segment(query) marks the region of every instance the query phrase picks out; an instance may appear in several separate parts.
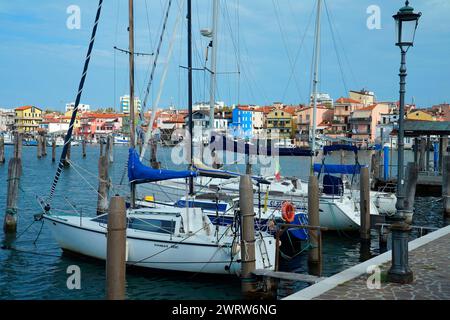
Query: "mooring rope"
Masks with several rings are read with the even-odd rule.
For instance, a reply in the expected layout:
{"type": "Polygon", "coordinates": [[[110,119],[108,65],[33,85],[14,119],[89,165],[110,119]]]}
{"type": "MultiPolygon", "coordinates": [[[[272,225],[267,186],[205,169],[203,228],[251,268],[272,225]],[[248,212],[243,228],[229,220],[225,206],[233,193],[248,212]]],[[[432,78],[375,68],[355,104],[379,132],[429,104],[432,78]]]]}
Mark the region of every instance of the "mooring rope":
{"type": "Polygon", "coordinates": [[[66,159],[68,148],[70,144],[74,124],[77,116],[78,108],[81,98],[87,73],[96,35],[103,2],[103,0],[99,0],[97,12],[89,46],[87,53],[83,71],[79,86],[74,108],[72,114],[69,126],[68,131],[65,137],[64,144],[60,159],[58,166],[51,188],[50,194],[48,198],[45,206],[45,210],[49,212],[52,199],[64,165],[66,159]]]}

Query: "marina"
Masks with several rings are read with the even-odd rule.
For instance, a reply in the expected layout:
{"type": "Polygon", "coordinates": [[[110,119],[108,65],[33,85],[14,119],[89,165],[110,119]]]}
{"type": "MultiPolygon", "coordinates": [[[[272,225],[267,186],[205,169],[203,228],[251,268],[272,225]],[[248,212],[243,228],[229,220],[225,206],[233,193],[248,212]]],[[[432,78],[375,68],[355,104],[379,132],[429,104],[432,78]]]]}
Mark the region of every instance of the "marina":
{"type": "MultiPolygon", "coordinates": [[[[40,209],[35,197],[39,192],[41,186],[31,183],[37,180],[49,183],[57,164],[51,162],[50,156],[37,160],[34,148],[24,148],[22,157],[24,164],[21,189],[19,199],[20,218],[17,232],[18,238],[13,248],[0,250],[0,258],[2,269],[0,277],[1,299],[102,299],[104,295],[104,263],[75,256],[61,252],[46,223],[42,227],[40,234],[41,222],[33,222],[33,215],[39,213],[40,209]],[[67,268],[72,265],[78,265],[83,270],[82,291],[66,289],[67,268]],[[31,228],[24,232],[31,223],[31,228]],[[22,286],[29,289],[21,290],[22,286]],[[21,269],[26,264],[27,269],[21,269]],[[43,274],[42,267],[46,270],[43,274]]],[[[207,276],[155,272],[132,268],[127,273],[127,299],[241,299],[240,280],[207,276]]],[[[383,252],[378,240],[378,231],[374,228],[371,232],[371,243],[368,250],[361,247],[359,235],[351,232],[325,233],[323,237],[323,264],[322,277],[329,277],[383,252]]],[[[442,217],[442,204],[439,198],[427,197],[418,197],[416,201],[416,211],[413,224],[438,228],[444,227],[448,222],[442,217]]],[[[71,168],[64,171],[63,187],[71,190],[77,200],[79,210],[87,212],[97,198],[95,193],[87,191],[86,187],[75,180],[77,168],[71,168]]],[[[280,270],[308,275],[307,251],[292,259],[280,261],[280,270]]],[[[87,167],[95,167],[101,147],[88,145],[86,149],[86,158],[82,157],[81,149],[75,149],[71,156],[76,163],[85,163],[87,167]]],[[[123,167],[119,160],[127,157],[129,149],[125,146],[119,146],[114,149],[115,160],[110,169],[110,177],[116,185],[122,176],[123,167]]],[[[281,279],[278,288],[278,295],[280,299],[288,296],[307,286],[307,283],[281,279]]],[[[307,170],[301,170],[306,166],[297,166],[297,157],[286,157],[281,160],[282,173],[288,172],[298,176],[307,176],[307,170]]],[[[158,148],[158,159],[168,159],[170,155],[170,148],[158,148]]],[[[6,181],[7,165],[0,165],[0,179],[6,181]]],[[[6,160],[11,156],[13,150],[12,146],[6,146],[6,160]]],[[[370,163],[369,156],[361,156],[361,164],[370,163]]],[[[5,204],[7,194],[1,193],[0,203],[5,204]]],[[[417,238],[420,234],[419,230],[413,230],[412,236],[417,238]]],[[[410,151],[406,159],[412,159],[413,155],[410,151]]],[[[115,187],[125,189],[126,185],[115,187]]],[[[58,156],[62,148],[57,148],[58,156]]],[[[335,161],[341,157],[334,155],[335,161]]],[[[347,160],[351,161],[353,157],[349,156],[347,160]]],[[[241,165],[241,170],[245,170],[245,166],[241,165]]],[[[94,170],[91,175],[97,175],[94,170]]]]}

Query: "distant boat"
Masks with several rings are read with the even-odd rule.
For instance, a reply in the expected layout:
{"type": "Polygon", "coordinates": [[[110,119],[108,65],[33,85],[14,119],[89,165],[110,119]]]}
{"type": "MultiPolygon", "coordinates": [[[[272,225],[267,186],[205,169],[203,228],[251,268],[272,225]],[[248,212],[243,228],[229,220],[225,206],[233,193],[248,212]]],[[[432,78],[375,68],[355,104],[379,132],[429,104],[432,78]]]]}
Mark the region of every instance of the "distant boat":
{"type": "MultiPolygon", "coordinates": [[[[64,146],[64,138],[60,137],[57,137],[55,141],[57,147],[61,147],[64,146]]],[[[80,143],[77,141],[72,140],[71,142],[71,146],[79,146],[80,143]]],[[[52,140],[48,141],[47,140],[47,145],[50,146],[52,146],[52,140]]]]}
{"type": "Polygon", "coordinates": [[[130,140],[128,136],[122,135],[116,135],[112,138],[114,138],[114,144],[129,144],[130,140]]]}
{"type": "Polygon", "coordinates": [[[23,139],[23,146],[36,146],[38,145],[37,140],[31,139],[29,140],[23,139]]]}
{"type": "Polygon", "coordinates": [[[9,133],[4,133],[3,135],[4,141],[4,145],[12,145],[14,144],[14,140],[12,135],[9,133]]]}

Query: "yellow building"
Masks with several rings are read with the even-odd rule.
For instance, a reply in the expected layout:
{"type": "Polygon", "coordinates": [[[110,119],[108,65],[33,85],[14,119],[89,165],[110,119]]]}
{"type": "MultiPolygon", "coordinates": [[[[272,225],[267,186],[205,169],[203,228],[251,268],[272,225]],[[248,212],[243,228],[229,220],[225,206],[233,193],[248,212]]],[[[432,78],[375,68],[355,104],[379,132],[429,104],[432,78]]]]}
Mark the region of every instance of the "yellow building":
{"type": "Polygon", "coordinates": [[[419,110],[415,109],[417,110],[415,110],[411,112],[406,115],[406,119],[411,120],[433,121],[437,120],[430,114],[426,112],[419,110]]]}
{"type": "MultiPolygon", "coordinates": [[[[69,110],[68,112],[67,110],[62,118],[62,122],[69,123],[71,123],[70,122],[72,115],[72,110],[69,110]]],[[[79,127],[80,129],[81,124],[80,119],[81,115],[80,117],[80,110],[77,114],[74,125],[74,131],[76,132],[79,127]]]]}
{"type": "Polygon", "coordinates": [[[293,117],[293,113],[289,111],[284,110],[280,108],[276,108],[267,114],[266,119],[267,134],[273,139],[293,139],[295,134],[296,128],[296,124],[293,117]]]}
{"type": "Polygon", "coordinates": [[[351,90],[349,93],[349,98],[352,100],[357,101],[365,106],[369,106],[374,104],[375,102],[375,98],[374,93],[363,89],[364,90],[358,91],[351,90]]]}
{"type": "Polygon", "coordinates": [[[15,109],[15,129],[21,132],[37,132],[40,125],[42,121],[42,110],[34,106],[22,106],[24,107],[19,107],[15,109]]]}

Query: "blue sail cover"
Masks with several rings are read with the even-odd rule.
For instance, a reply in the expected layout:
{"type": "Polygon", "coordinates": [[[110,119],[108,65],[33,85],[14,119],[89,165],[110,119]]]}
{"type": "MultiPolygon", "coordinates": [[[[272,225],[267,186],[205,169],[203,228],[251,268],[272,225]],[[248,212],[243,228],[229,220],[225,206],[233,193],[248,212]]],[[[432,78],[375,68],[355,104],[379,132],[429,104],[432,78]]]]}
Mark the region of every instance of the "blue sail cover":
{"type": "Polygon", "coordinates": [[[315,163],[317,164],[314,164],[314,172],[320,173],[323,170],[324,173],[337,174],[360,174],[360,171],[362,167],[368,167],[364,165],[347,165],[333,164],[329,164],[323,165],[319,163],[315,163]]]}
{"type": "Polygon", "coordinates": [[[138,184],[142,183],[159,181],[172,179],[192,177],[198,176],[196,172],[187,170],[183,171],[168,170],[162,169],[154,169],[143,165],[139,159],[139,155],[134,148],[129,148],[128,171],[128,175],[129,181],[138,184]]]}
{"type": "Polygon", "coordinates": [[[324,150],[324,155],[326,155],[331,152],[334,151],[342,150],[345,151],[351,151],[355,153],[355,155],[358,151],[358,148],[355,146],[343,144],[335,144],[337,145],[325,146],[324,145],[323,152],[324,150]]]}

